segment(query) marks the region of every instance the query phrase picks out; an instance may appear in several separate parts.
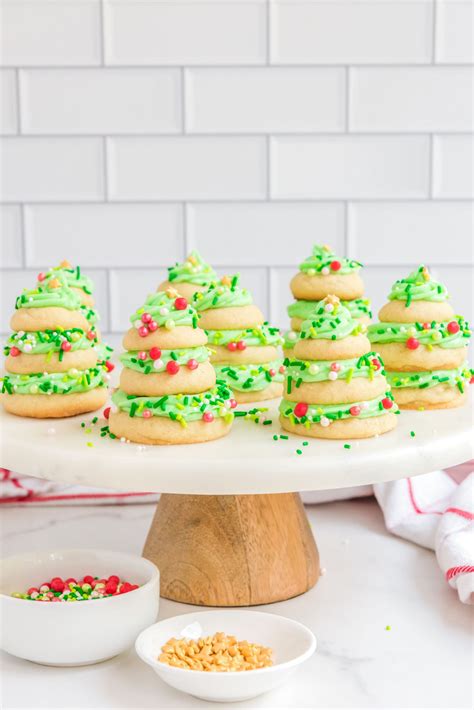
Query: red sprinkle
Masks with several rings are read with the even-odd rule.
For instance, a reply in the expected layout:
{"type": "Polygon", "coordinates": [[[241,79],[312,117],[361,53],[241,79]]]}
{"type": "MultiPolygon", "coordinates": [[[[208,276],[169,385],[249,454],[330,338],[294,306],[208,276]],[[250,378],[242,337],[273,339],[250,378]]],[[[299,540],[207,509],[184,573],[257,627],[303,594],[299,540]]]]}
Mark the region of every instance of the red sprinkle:
{"type": "Polygon", "coordinates": [[[28,589],[27,594],[30,595],[36,592],[40,593],[39,592],[39,589],[34,587],[32,587],[28,589]]]}
{"type": "Polygon", "coordinates": [[[61,349],[66,352],[70,351],[72,347],[71,343],[69,341],[65,340],[61,343],[61,349]]]}
{"type": "Polygon", "coordinates": [[[430,323],[426,322],[424,323],[423,324],[423,329],[425,330],[429,330],[431,327],[430,323]]]}
{"type": "Polygon", "coordinates": [[[393,402],[389,397],[385,397],[381,402],[384,409],[391,409],[393,406],[393,402]]]}
{"type": "Polygon", "coordinates": [[[308,404],[301,402],[295,406],[294,411],[295,416],[299,418],[305,416],[308,410],[308,404]]]}
{"type": "Polygon", "coordinates": [[[361,413],[361,409],[360,406],[356,405],[352,405],[354,406],[351,406],[350,410],[349,410],[351,415],[353,416],[357,416],[361,413]]]}
{"type": "Polygon", "coordinates": [[[180,365],[174,360],[170,360],[166,365],[166,370],[169,374],[174,375],[178,373],[180,369],[180,365]]]}
{"type": "Polygon", "coordinates": [[[183,297],[179,297],[175,299],[174,305],[176,310],[184,310],[187,308],[188,304],[187,299],[183,297]]]}
{"type": "Polygon", "coordinates": [[[51,580],[50,587],[53,591],[57,592],[61,592],[65,589],[65,585],[61,578],[57,577],[51,580]]]}
{"type": "Polygon", "coordinates": [[[269,374],[271,377],[275,377],[277,373],[276,374],[276,370],[272,368],[272,369],[269,370],[269,374]]]}
{"type": "Polygon", "coordinates": [[[147,419],[152,417],[152,413],[151,410],[147,409],[144,409],[142,413],[143,418],[147,419]]]}
{"type": "Polygon", "coordinates": [[[447,331],[451,334],[455,334],[460,331],[460,327],[457,321],[452,321],[447,324],[447,331]]]}
{"type": "Polygon", "coordinates": [[[210,423],[214,421],[214,417],[212,413],[210,412],[205,412],[202,417],[203,419],[206,423],[210,423]]]}
{"type": "Polygon", "coordinates": [[[116,575],[111,575],[108,579],[108,580],[106,581],[115,583],[117,586],[120,581],[120,578],[116,575]]]}
{"type": "Polygon", "coordinates": [[[470,381],[469,379],[470,384],[474,384],[474,376],[471,376],[470,381]]]}
{"type": "Polygon", "coordinates": [[[418,348],[420,344],[420,343],[416,338],[412,337],[410,337],[406,342],[406,347],[409,349],[414,350],[418,348]]]}
{"type": "Polygon", "coordinates": [[[11,346],[10,353],[9,353],[12,357],[16,357],[20,355],[21,353],[21,352],[17,347],[13,346],[12,348],[11,346]]]}
{"type": "Polygon", "coordinates": [[[105,587],[105,593],[108,594],[114,594],[117,590],[117,583],[114,581],[108,581],[105,587]]]}
{"type": "Polygon", "coordinates": [[[77,583],[76,579],[74,578],[67,578],[65,581],[65,585],[68,585],[72,583],[72,584],[76,585],[77,583]]]}
{"type": "Polygon", "coordinates": [[[108,359],[105,363],[106,370],[109,372],[113,371],[115,369],[115,365],[110,361],[108,359]]]}
{"type": "Polygon", "coordinates": [[[91,330],[87,332],[86,337],[90,340],[94,340],[96,337],[95,332],[91,330]]]}
{"type": "Polygon", "coordinates": [[[152,315],[146,312],[142,314],[141,319],[142,323],[147,324],[152,321],[152,315]]]}
{"type": "Polygon", "coordinates": [[[236,351],[237,349],[237,343],[235,342],[229,342],[227,345],[227,349],[232,352],[236,351]]]}
{"type": "Polygon", "coordinates": [[[40,282],[44,281],[46,278],[46,274],[44,272],[40,272],[37,277],[37,280],[40,282]]]}
{"type": "Polygon", "coordinates": [[[137,353],[137,357],[138,359],[143,361],[147,359],[147,354],[145,351],[141,351],[137,353]]]}
{"type": "Polygon", "coordinates": [[[94,577],[93,577],[90,575],[85,575],[83,578],[83,583],[92,584],[93,580],[94,582],[94,577]]]}
{"type": "Polygon", "coordinates": [[[153,347],[149,352],[150,358],[153,360],[158,360],[161,356],[161,349],[157,347],[153,347]]]}
{"type": "Polygon", "coordinates": [[[339,261],[335,260],[330,263],[330,267],[333,271],[337,271],[341,269],[341,264],[339,261]]]}
{"type": "Polygon", "coordinates": [[[199,365],[198,361],[196,359],[192,358],[187,362],[187,365],[188,369],[193,370],[197,369],[199,365]]]}
{"type": "Polygon", "coordinates": [[[381,368],[381,364],[379,360],[377,358],[373,358],[372,357],[371,362],[375,370],[379,370],[381,368]]]}
{"type": "Polygon", "coordinates": [[[144,326],[142,326],[138,328],[138,333],[140,337],[145,337],[149,335],[149,331],[148,327],[144,326]]]}
{"type": "Polygon", "coordinates": [[[283,365],[279,367],[279,373],[284,374],[286,371],[285,365],[284,367],[283,365]]]}
{"type": "Polygon", "coordinates": [[[151,332],[155,332],[158,328],[159,327],[156,321],[153,320],[149,322],[148,327],[151,332]]]}
{"type": "Polygon", "coordinates": [[[104,408],[103,415],[106,420],[108,420],[110,415],[111,409],[111,407],[104,408]]]}
{"type": "Polygon", "coordinates": [[[237,406],[237,401],[235,399],[231,398],[229,401],[230,408],[233,409],[237,406]]]}
{"type": "Polygon", "coordinates": [[[240,351],[244,351],[245,350],[247,346],[245,342],[241,340],[239,341],[238,341],[236,345],[238,350],[240,351]]]}

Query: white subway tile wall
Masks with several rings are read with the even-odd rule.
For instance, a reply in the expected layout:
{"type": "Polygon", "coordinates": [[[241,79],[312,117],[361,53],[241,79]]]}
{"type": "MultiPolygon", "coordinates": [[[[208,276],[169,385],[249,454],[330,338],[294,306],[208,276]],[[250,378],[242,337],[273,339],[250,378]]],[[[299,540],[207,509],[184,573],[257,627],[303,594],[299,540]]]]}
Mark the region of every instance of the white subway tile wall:
{"type": "Polygon", "coordinates": [[[95,280],[104,333],[118,334],[128,326],[129,314],[166,275],[166,268],[196,246],[220,273],[238,271],[269,319],[285,327],[290,278],[314,242],[323,242],[364,262],[367,292],[379,309],[393,280],[425,261],[450,288],[456,310],[473,318],[473,222],[473,1],[457,0],[0,0],[0,23],[3,37],[0,61],[0,148],[2,167],[0,218],[1,332],[6,332],[14,299],[24,286],[33,284],[38,271],[65,258],[81,264],[95,280]]]}

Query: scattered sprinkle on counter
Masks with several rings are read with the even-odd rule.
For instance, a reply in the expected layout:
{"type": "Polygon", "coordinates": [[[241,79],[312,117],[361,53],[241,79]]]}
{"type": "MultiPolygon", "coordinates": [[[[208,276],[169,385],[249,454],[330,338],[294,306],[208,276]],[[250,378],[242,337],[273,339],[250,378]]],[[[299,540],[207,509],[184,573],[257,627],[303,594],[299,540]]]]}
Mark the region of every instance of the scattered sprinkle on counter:
{"type": "Polygon", "coordinates": [[[119,575],[112,575],[107,578],[101,578],[97,576],[85,575],[82,579],[68,578],[64,580],[60,577],[55,577],[46,583],[31,587],[25,593],[15,592],[10,596],[17,598],[34,601],[51,602],[73,602],[98,599],[107,597],[116,596],[136,590],[139,586],[120,579],[119,575]]]}
{"type": "Polygon", "coordinates": [[[389,625],[388,624],[385,628],[386,631],[390,631],[391,630],[391,626],[389,625]]]}
{"type": "Polygon", "coordinates": [[[415,437],[415,433],[414,431],[410,431],[410,435],[412,438],[415,437]]]}
{"type": "Polygon", "coordinates": [[[344,448],[347,449],[351,449],[351,445],[349,444],[344,444],[344,448]]]}

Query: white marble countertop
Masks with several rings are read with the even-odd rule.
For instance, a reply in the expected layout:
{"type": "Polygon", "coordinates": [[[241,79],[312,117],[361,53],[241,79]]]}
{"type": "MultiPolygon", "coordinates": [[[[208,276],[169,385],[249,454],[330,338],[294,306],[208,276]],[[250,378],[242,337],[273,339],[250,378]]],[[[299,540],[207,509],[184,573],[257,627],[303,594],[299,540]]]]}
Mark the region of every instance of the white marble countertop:
{"type": "MultiPolygon", "coordinates": [[[[381,513],[373,499],[317,505],[308,509],[326,572],[312,592],[291,600],[265,607],[266,611],[287,615],[310,626],[318,638],[318,651],[289,684],[269,694],[234,707],[257,708],[470,708],[473,700],[471,682],[473,608],[459,603],[456,593],[445,584],[433,553],[386,533],[381,513]]],[[[208,708],[229,707],[210,704],[183,695],[162,684],[150,668],[141,663],[133,650],[100,665],[67,669],[40,666],[1,654],[1,706],[5,708],[208,708]]],[[[149,505],[117,507],[13,508],[1,510],[2,556],[44,547],[91,546],[124,550],[139,553],[155,507],[149,505]]],[[[159,618],[188,612],[191,607],[162,599],[159,618]]]]}

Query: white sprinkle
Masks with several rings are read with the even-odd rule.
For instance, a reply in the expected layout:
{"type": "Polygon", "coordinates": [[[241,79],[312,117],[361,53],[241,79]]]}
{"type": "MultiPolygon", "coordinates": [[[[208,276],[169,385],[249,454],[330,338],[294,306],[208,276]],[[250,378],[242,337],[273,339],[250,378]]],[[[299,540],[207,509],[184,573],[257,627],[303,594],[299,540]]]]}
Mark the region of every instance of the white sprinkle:
{"type": "Polygon", "coordinates": [[[328,303],[324,306],[324,310],[329,313],[333,312],[334,310],[334,306],[332,303],[328,303]]]}
{"type": "Polygon", "coordinates": [[[291,341],[296,341],[298,336],[297,332],[291,331],[287,334],[287,339],[291,341]]]}
{"type": "Polygon", "coordinates": [[[29,353],[27,352],[31,352],[32,348],[33,347],[31,343],[26,342],[23,346],[23,351],[29,353]]]}
{"type": "Polygon", "coordinates": [[[124,443],[126,442],[126,438],[125,437],[121,437],[120,440],[120,442],[124,443]]]}
{"type": "Polygon", "coordinates": [[[25,332],[21,330],[22,331],[18,331],[17,335],[16,333],[17,337],[22,337],[25,333],[25,332]]]}
{"type": "Polygon", "coordinates": [[[320,575],[323,576],[325,575],[327,571],[325,567],[324,567],[320,569],[320,575]]]}
{"type": "Polygon", "coordinates": [[[319,367],[317,364],[313,363],[309,366],[309,373],[313,375],[317,373],[319,371],[319,367]]]}
{"type": "Polygon", "coordinates": [[[161,309],[160,307],[159,313],[161,316],[165,316],[169,314],[169,309],[166,307],[162,307],[161,309]]]}
{"type": "Polygon", "coordinates": [[[53,427],[49,427],[47,430],[47,435],[52,436],[56,434],[56,429],[53,427]]]}
{"type": "Polygon", "coordinates": [[[164,364],[163,360],[159,359],[158,359],[154,361],[153,366],[155,369],[160,370],[164,368],[164,364]]]}
{"type": "Polygon", "coordinates": [[[333,381],[337,379],[338,377],[338,376],[337,372],[333,371],[330,371],[328,375],[329,380],[331,380],[333,381]]]}
{"type": "Polygon", "coordinates": [[[323,267],[323,270],[322,268],[321,272],[323,275],[327,275],[331,272],[330,271],[328,267],[323,267]]]}
{"type": "Polygon", "coordinates": [[[320,425],[324,427],[326,427],[330,425],[330,420],[327,418],[323,416],[322,416],[320,421],[320,425]]]}
{"type": "Polygon", "coordinates": [[[143,324],[141,320],[138,320],[134,322],[134,327],[137,329],[139,329],[143,324]]]}

